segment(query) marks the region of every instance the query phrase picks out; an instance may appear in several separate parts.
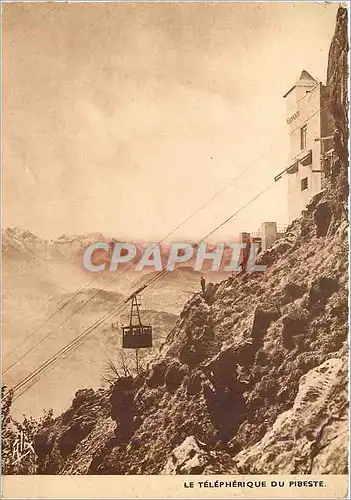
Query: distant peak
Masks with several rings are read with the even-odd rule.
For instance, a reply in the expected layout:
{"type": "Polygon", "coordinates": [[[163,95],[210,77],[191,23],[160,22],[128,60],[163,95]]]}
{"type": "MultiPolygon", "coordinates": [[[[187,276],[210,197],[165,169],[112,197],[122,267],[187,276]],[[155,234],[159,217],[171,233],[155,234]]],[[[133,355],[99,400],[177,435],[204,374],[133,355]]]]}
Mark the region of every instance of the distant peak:
{"type": "Polygon", "coordinates": [[[32,233],[27,229],[17,226],[12,228],[7,228],[4,230],[7,234],[15,236],[18,236],[26,238],[35,238],[35,235],[32,233]]]}

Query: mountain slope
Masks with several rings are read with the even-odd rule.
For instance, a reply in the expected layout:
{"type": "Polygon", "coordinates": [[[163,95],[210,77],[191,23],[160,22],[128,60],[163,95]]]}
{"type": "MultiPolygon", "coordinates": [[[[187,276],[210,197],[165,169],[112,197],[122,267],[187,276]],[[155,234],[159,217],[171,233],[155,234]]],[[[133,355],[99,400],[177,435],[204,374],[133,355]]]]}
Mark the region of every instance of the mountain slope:
{"type": "MultiPolygon", "coordinates": [[[[126,295],[137,287],[143,273],[105,273],[92,275],[83,269],[81,263],[81,252],[90,242],[107,240],[104,236],[98,233],[76,236],[63,236],[55,240],[47,240],[21,228],[9,228],[2,231],[3,254],[2,258],[3,280],[2,312],[3,316],[3,355],[4,385],[12,387],[72,340],[82,331],[126,299],[126,295]]],[[[121,329],[112,330],[110,321],[88,338],[74,353],[67,357],[51,372],[45,373],[31,390],[13,403],[13,414],[19,418],[25,413],[38,418],[44,406],[60,413],[70,402],[72,394],[82,386],[100,387],[102,372],[108,359],[118,357],[121,340],[121,329]]],[[[155,287],[146,304],[145,321],[151,322],[155,328],[155,348],[161,344],[169,330],[173,328],[179,312],[186,299],[182,290],[189,285],[186,276],[174,291],[171,284],[164,288],[155,287]],[[162,311],[168,302],[164,299],[170,297],[170,311],[162,311]]],[[[128,314],[128,305],[123,314],[128,314]]]]}

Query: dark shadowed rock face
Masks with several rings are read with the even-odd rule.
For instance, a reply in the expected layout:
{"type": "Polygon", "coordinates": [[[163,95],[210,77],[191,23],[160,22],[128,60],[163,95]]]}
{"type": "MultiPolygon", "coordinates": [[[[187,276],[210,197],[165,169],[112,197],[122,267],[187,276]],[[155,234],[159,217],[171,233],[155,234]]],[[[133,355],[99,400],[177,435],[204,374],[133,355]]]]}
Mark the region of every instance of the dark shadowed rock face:
{"type": "Polygon", "coordinates": [[[347,142],[348,134],[347,111],[347,14],[345,9],[339,8],[336,29],[330,51],[327,83],[331,110],[337,127],[336,151],[326,189],[310,202],[301,218],[290,225],[285,236],[260,256],[260,262],[268,265],[265,273],[236,277],[209,288],[204,298],[198,293],[186,304],[178,322],[144,376],[118,380],[112,390],[78,391],[70,409],[39,434],[35,440],[39,473],[130,474],[180,474],[241,473],[342,474],[347,468],[348,245],[347,196],[347,142]]]}
{"type": "Polygon", "coordinates": [[[165,377],[165,386],[169,392],[175,392],[180,386],[188,370],[186,366],[179,363],[179,362],[175,361],[170,364],[167,370],[165,377]]]}
{"type": "Polygon", "coordinates": [[[330,47],[327,74],[327,86],[329,97],[329,105],[336,127],[339,132],[339,136],[336,142],[337,155],[345,165],[348,163],[348,149],[347,145],[349,132],[348,115],[348,83],[349,79],[348,56],[349,47],[347,26],[348,22],[347,13],[347,9],[339,8],[337,16],[335,33],[330,47]]]}
{"type": "Polygon", "coordinates": [[[332,210],[327,202],[323,202],[318,204],[316,209],[314,213],[314,221],[316,225],[316,237],[322,237],[326,236],[328,231],[332,215],[332,210]]]}
{"type": "Polygon", "coordinates": [[[153,363],[152,368],[151,366],[150,372],[146,381],[148,387],[153,388],[160,386],[163,386],[165,382],[165,377],[168,367],[167,363],[164,361],[162,361],[158,363],[153,363]]]}
{"type": "Polygon", "coordinates": [[[135,386],[133,377],[129,376],[127,377],[123,377],[116,381],[112,389],[111,396],[111,408],[110,413],[111,417],[117,424],[115,431],[116,442],[127,443],[133,434],[135,429],[135,420],[136,410],[134,401],[135,391],[135,386]]]}

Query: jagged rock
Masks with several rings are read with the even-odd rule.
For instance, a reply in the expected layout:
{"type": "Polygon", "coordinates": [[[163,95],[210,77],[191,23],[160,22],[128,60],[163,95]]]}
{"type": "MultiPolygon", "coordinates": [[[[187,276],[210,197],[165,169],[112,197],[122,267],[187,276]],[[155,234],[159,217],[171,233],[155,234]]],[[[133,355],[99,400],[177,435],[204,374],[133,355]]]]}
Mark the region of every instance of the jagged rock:
{"type": "Polygon", "coordinates": [[[201,297],[200,294],[196,294],[184,307],[180,314],[180,318],[182,319],[186,319],[187,318],[192,314],[192,309],[193,311],[196,307],[198,317],[203,316],[207,319],[208,309],[208,308],[201,297]]]}
{"type": "Polygon", "coordinates": [[[279,318],[281,314],[277,307],[273,307],[267,308],[257,307],[254,314],[254,318],[252,327],[250,335],[254,341],[256,343],[260,344],[262,341],[266,331],[269,326],[271,322],[279,318]]]}
{"type": "Polygon", "coordinates": [[[294,307],[287,314],[282,317],[282,331],[281,333],[283,342],[283,346],[288,349],[292,349],[298,346],[298,340],[299,335],[304,335],[308,328],[309,320],[309,315],[307,311],[301,307],[294,307]]]}
{"type": "Polygon", "coordinates": [[[58,440],[57,444],[60,452],[63,457],[66,457],[73,452],[79,442],[86,437],[87,437],[93,428],[95,423],[93,419],[92,420],[88,414],[87,416],[78,418],[61,436],[58,440]]]}
{"type": "Polygon", "coordinates": [[[111,418],[117,422],[124,424],[133,421],[133,404],[134,396],[133,385],[134,387],[133,379],[130,375],[129,377],[124,377],[117,380],[113,388],[111,395],[111,418]]]}
{"type": "Polygon", "coordinates": [[[51,433],[50,429],[44,429],[34,436],[33,443],[33,447],[38,457],[41,458],[50,453],[54,445],[55,439],[55,435],[51,433]]]}
{"type": "Polygon", "coordinates": [[[236,348],[237,360],[238,364],[242,366],[246,366],[246,367],[252,364],[255,358],[256,353],[258,348],[257,344],[250,338],[243,342],[236,348]]]}
{"type": "Polygon", "coordinates": [[[328,303],[328,307],[330,316],[336,319],[341,322],[345,321],[348,315],[348,298],[347,293],[342,293],[338,294],[334,294],[330,299],[328,303]]]}
{"type": "Polygon", "coordinates": [[[306,291],[306,286],[302,284],[298,284],[294,282],[290,282],[285,285],[285,286],[283,290],[284,298],[284,303],[287,303],[291,301],[299,298],[303,296],[306,291]]]}
{"type": "Polygon", "coordinates": [[[329,202],[322,202],[318,204],[316,209],[313,214],[314,220],[316,227],[316,237],[322,237],[326,236],[328,231],[332,215],[332,211],[328,203],[329,202]]]}
{"type": "Polygon", "coordinates": [[[165,376],[165,384],[169,392],[174,392],[182,384],[183,379],[187,372],[186,366],[182,365],[178,362],[174,361],[169,366],[165,376]]]}
{"type": "Polygon", "coordinates": [[[95,394],[93,389],[83,389],[78,391],[77,391],[74,398],[72,402],[72,408],[76,408],[93,399],[95,394]]]}
{"type": "Polygon", "coordinates": [[[218,352],[220,344],[213,334],[212,321],[209,307],[200,296],[195,296],[184,309],[181,315],[183,320],[182,327],[182,335],[175,340],[174,347],[179,347],[177,350],[173,349],[168,351],[168,355],[172,355],[179,358],[180,362],[193,368],[207,358],[211,353],[218,352]]]}
{"type": "Polygon", "coordinates": [[[193,436],[189,436],[177,447],[171,452],[171,455],[160,474],[171,475],[180,474],[185,475],[198,474],[202,474],[206,466],[211,462],[211,458],[205,450],[204,445],[201,445],[197,439],[193,436]]]}
{"type": "Polygon", "coordinates": [[[157,387],[159,386],[163,386],[165,382],[165,377],[167,369],[168,366],[166,361],[164,359],[163,361],[156,363],[152,364],[151,372],[149,376],[146,381],[147,385],[151,388],[157,387]]]}
{"type": "Polygon", "coordinates": [[[227,441],[232,438],[235,433],[244,419],[245,413],[245,402],[242,394],[238,387],[238,392],[233,389],[220,387],[215,387],[208,381],[206,381],[203,386],[203,391],[209,415],[214,426],[217,430],[217,435],[212,437],[211,440],[227,441]]]}
{"type": "Polygon", "coordinates": [[[334,422],[330,427],[325,427],[321,437],[322,439],[313,455],[318,454],[313,457],[313,464],[311,470],[311,474],[348,474],[348,469],[346,459],[348,455],[349,429],[347,411],[345,413],[338,422],[334,422]]]}
{"type": "Polygon", "coordinates": [[[327,74],[327,85],[329,96],[329,106],[332,112],[336,127],[339,131],[341,138],[336,144],[336,151],[338,156],[347,164],[348,152],[347,148],[348,132],[348,55],[349,46],[348,41],[348,28],[347,30],[348,20],[347,9],[339,8],[336,21],[336,27],[332,42],[330,47],[327,74]]]}
{"type": "Polygon", "coordinates": [[[218,439],[223,440],[227,440],[231,438],[242,421],[245,410],[245,405],[242,394],[242,384],[238,383],[237,376],[237,355],[234,349],[229,348],[221,352],[213,358],[205,365],[203,369],[208,378],[203,385],[203,392],[209,414],[214,425],[218,432],[218,439]]]}
{"type": "Polygon", "coordinates": [[[204,299],[205,301],[208,305],[212,305],[214,303],[215,299],[215,294],[218,286],[217,284],[209,283],[206,287],[204,295],[204,299]]]}
{"type": "Polygon", "coordinates": [[[324,309],[326,305],[328,298],[337,291],[339,287],[337,282],[334,278],[330,278],[326,276],[320,276],[318,279],[314,280],[309,291],[308,302],[307,306],[309,310],[315,311],[316,310],[324,309]]]}
{"type": "Polygon", "coordinates": [[[190,378],[187,385],[187,395],[190,396],[196,395],[202,391],[202,384],[205,379],[205,376],[200,372],[195,372],[190,378]]]}
{"type": "Polygon", "coordinates": [[[237,381],[237,355],[234,349],[228,348],[219,353],[203,366],[204,373],[208,376],[212,384],[217,388],[235,388],[237,381]]]}
{"type": "MultiPolygon", "coordinates": [[[[235,457],[235,463],[241,473],[250,474],[278,474],[283,472],[289,474],[303,473],[308,474],[320,472],[320,464],[329,462],[335,454],[334,437],[333,433],[326,436],[326,429],[332,430],[336,423],[340,422],[347,406],[347,365],[346,360],[331,358],[318,367],[310,371],[301,378],[299,389],[292,409],[280,415],[276,420],[271,430],[257,443],[252,447],[241,452],[235,457]],[[338,394],[337,400],[334,394],[338,394]]],[[[347,439],[339,449],[339,455],[333,473],[344,473],[347,462],[347,439]]]]}

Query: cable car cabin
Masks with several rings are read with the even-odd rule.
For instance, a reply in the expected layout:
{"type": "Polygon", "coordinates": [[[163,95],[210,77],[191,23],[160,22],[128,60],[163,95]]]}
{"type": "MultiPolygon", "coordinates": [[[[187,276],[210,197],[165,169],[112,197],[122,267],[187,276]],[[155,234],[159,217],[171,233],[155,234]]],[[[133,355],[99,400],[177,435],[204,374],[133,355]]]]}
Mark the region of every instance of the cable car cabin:
{"type": "Polygon", "coordinates": [[[122,348],[129,348],[133,349],[146,348],[152,348],[152,326],[148,325],[143,325],[141,320],[139,308],[141,304],[138,300],[137,296],[133,296],[132,300],[130,318],[130,322],[128,326],[122,326],[122,348]]]}
{"type": "Polygon", "coordinates": [[[123,335],[122,344],[122,348],[131,348],[135,349],[144,348],[148,348],[152,347],[152,326],[136,325],[130,325],[122,328],[123,335]]]}

